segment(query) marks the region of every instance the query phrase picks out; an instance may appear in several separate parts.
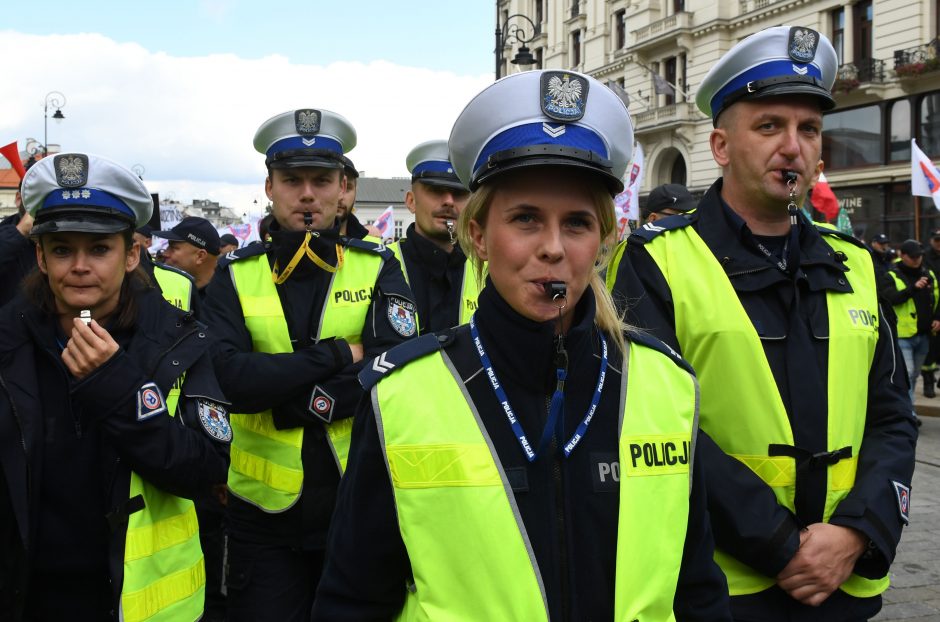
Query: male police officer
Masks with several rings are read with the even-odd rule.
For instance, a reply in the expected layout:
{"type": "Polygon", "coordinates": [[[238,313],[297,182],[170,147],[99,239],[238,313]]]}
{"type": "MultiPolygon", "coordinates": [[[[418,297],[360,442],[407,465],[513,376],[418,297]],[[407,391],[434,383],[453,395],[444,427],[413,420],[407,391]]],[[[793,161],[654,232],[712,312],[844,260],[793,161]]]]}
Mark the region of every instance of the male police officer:
{"type": "Polygon", "coordinates": [[[153,235],[167,239],[168,246],[164,253],[165,263],[185,272],[193,277],[198,293],[204,302],[205,291],[215,271],[220,253],[221,242],[219,234],[210,221],[200,217],[186,217],[170,230],[156,231],[153,235]]]}
{"type": "Polygon", "coordinates": [[[416,333],[415,307],[397,261],[386,248],[337,234],[337,200],[345,188],[342,154],[355,145],[356,133],[346,118],[327,110],[303,109],[280,114],[260,125],[253,146],[266,156],[268,171],[265,188],[272,205],[271,242],[244,247],[223,260],[209,290],[206,315],[217,329],[220,379],[234,405],[232,423],[237,438],[231,450],[229,513],[230,546],[228,584],[230,620],[306,620],[320,575],[325,539],[339,479],[347,457],[352,412],[362,393],[356,377],[363,356],[373,357],[416,333]]]}
{"type": "Polygon", "coordinates": [[[469,198],[469,192],[458,179],[449,160],[447,141],[433,140],[418,145],[407,155],[406,164],[412,175],[412,185],[405,198],[406,207],[415,215],[415,222],[408,228],[405,238],[389,247],[402,261],[406,278],[415,295],[421,332],[434,332],[467,322],[476,308],[479,286],[471,266],[456,241],[455,233],[458,216],[469,198]]]}
{"type": "Polygon", "coordinates": [[[361,224],[356,216],[354,207],[356,202],[359,174],[354,164],[345,154],[342,159],[346,183],[346,188],[339,198],[337,210],[337,218],[339,222],[339,231],[340,235],[377,242],[381,241],[368,228],[361,224]]]}
{"type": "Polygon", "coordinates": [[[645,294],[660,314],[645,318],[647,328],[678,345],[695,368],[701,382],[701,426],[726,453],[708,457],[709,502],[720,564],[727,575],[735,618],[751,620],[862,620],[877,613],[903,525],[907,523],[916,431],[895,342],[878,306],[874,271],[869,253],[852,239],[827,228],[817,228],[800,216],[798,207],[820,171],[822,112],[835,106],[830,93],[838,62],[828,39],[807,28],[773,27],[746,38],[720,59],[704,78],[697,97],[697,106],[714,120],[711,150],[723,173],[690,216],[673,216],[641,229],[628,239],[627,260],[621,263],[616,290],[630,298],[645,294]]]}

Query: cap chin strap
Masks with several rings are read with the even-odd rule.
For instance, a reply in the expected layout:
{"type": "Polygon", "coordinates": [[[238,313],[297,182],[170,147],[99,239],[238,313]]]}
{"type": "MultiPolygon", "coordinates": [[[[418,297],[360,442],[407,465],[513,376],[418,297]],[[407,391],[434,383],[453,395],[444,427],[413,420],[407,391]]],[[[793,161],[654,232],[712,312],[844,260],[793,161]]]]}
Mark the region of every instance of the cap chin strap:
{"type": "Polygon", "coordinates": [[[781,84],[800,84],[817,87],[828,93],[829,89],[821,79],[814,76],[786,75],[751,81],[742,87],[729,93],[723,98],[721,110],[723,110],[739,100],[749,95],[757,93],[769,87],[781,84]]]}

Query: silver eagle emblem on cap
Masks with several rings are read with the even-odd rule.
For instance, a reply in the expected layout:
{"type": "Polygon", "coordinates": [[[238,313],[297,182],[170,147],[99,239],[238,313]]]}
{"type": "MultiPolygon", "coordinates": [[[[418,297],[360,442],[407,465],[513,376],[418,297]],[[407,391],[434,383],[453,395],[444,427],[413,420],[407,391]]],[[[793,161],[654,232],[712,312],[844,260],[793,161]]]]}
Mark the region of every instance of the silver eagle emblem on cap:
{"type": "Polygon", "coordinates": [[[55,156],[54,167],[58,186],[64,187],[77,187],[85,185],[87,181],[88,167],[88,159],[86,155],[82,154],[63,154],[55,156]]]}
{"type": "Polygon", "coordinates": [[[811,61],[815,58],[817,46],[819,41],[818,34],[813,30],[805,28],[794,27],[790,29],[788,45],[788,54],[794,60],[801,63],[807,63],[811,61]]]}
{"type": "Polygon", "coordinates": [[[542,112],[550,118],[561,121],[575,121],[583,118],[588,85],[578,78],[566,72],[545,72],[541,80],[542,102],[542,112]]]}
{"type": "Polygon", "coordinates": [[[298,134],[303,135],[313,135],[319,132],[321,120],[321,114],[319,110],[307,109],[295,111],[295,127],[298,134]]]}

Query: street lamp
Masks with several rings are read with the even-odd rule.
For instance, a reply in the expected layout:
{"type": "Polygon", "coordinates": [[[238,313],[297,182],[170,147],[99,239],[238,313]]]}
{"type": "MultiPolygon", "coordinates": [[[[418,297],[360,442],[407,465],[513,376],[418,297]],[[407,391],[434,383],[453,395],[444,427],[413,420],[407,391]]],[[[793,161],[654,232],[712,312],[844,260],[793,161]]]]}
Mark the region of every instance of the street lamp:
{"type": "Polygon", "coordinates": [[[534,40],[537,34],[538,28],[532,20],[523,14],[514,14],[507,17],[504,23],[500,27],[498,11],[497,13],[497,27],[495,33],[496,46],[495,51],[496,64],[495,69],[496,80],[501,77],[503,57],[503,48],[505,44],[512,44],[514,40],[520,44],[519,50],[510,62],[518,65],[529,66],[537,63],[526,44],[534,40]],[[516,17],[527,22],[531,30],[531,36],[526,37],[526,29],[510,22],[516,17]]]}
{"type": "Polygon", "coordinates": [[[56,109],[52,117],[57,123],[66,118],[60,109],[66,105],[66,98],[61,92],[53,91],[46,94],[44,104],[44,133],[43,156],[48,156],[48,110],[50,105],[56,109]]]}
{"type": "Polygon", "coordinates": [[[145,172],[145,167],[141,164],[134,164],[130,170],[142,180],[143,176],[145,172]]]}

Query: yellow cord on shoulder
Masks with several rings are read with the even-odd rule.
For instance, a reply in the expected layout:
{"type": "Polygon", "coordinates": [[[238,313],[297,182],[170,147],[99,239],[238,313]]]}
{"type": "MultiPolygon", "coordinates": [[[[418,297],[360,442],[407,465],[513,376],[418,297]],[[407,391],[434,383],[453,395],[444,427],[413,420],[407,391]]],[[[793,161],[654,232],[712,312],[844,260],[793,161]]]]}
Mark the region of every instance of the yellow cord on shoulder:
{"type": "Polygon", "coordinates": [[[335,267],[330,265],[321,258],[309,247],[309,243],[313,236],[313,232],[307,231],[304,240],[282,273],[280,272],[278,262],[276,261],[272,271],[272,277],[275,283],[279,285],[285,282],[290,276],[301,260],[305,255],[316,265],[327,272],[334,273],[344,266],[344,251],[342,245],[336,243],[337,264],[335,267]]]}

